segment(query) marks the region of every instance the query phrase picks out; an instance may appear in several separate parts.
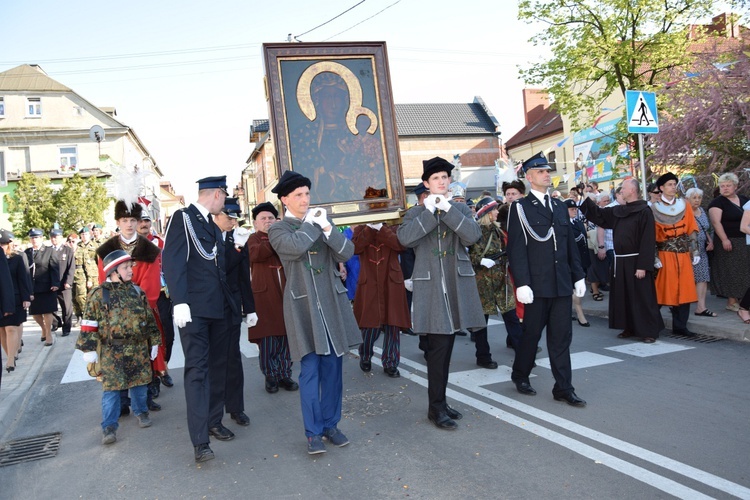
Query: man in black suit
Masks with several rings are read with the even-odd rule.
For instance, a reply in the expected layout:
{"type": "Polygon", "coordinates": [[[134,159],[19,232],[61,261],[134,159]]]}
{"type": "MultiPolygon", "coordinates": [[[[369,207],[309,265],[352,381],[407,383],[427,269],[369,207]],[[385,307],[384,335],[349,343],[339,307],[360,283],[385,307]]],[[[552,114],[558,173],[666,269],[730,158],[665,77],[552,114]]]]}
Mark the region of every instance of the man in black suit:
{"type": "Polygon", "coordinates": [[[585,294],[584,274],[566,207],[562,201],[552,198],[548,192],[551,181],[549,164],[541,152],[523,163],[523,169],[531,187],[529,195],[514,202],[510,209],[508,220],[508,251],[510,270],[514,279],[518,301],[526,304],[524,314],[523,335],[518,346],[512,372],[512,379],[520,393],[529,395],[537,394],[528,381],[543,328],[547,327],[547,345],[552,373],[555,379],[553,394],[555,400],[564,401],[573,406],[583,407],[587,404],[575,394],[572,384],[572,373],[569,349],[572,338],[572,327],[570,319],[573,291],[579,298],[585,294]]]}
{"type": "Polygon", "coordinates": [[[174,213],[167,228],[162,268],[173,304],[173,319],[179,329],[185,359],[184,382],[186,396],[188,428],[194,448],[196,463],[214,459],[214,454],[209,445],[209,434],[221,440],[232,440],[233,434],[221,424],[209,429],[209,423],[218,420],[210,403],[210,383],[225,384],[228,343],[225,318],[234,312],[236,305],[231,299],[225,273],[225,246],[219,229],[211,217],[221,212],[226,196],[226,176],[204,178],[198,181],[199,187],[198,202],[174,213]],[[215,370],[222,365],[225,370],[215,370]]]}
{"type": "Polygon", "coordinates": [[[53,229],[50,233],[50,240],[54,250],[53,257],[58,264],[60,276],[60,288],[57,293],[57,298],[61,311],[60,317],[54,314],[56,323],[63,328],[61,336],[65,337],[69,335],[72,327],[72,317],[73,313],[72,296],[72,290],[75,272],[75,258],[73,248],[65,244],[65,240],[62,230],[58,229],[53,229]]]}
{"type": "Polygon", "coordinates": [[[236,423],[242,426],[249,426],[250,420],[244,411],[244,375],[240,345],[242,320],[245,319],[247,326],[252,328],[257,322],[254,299],[251,288],[248,250],[245,244],[250,235],[250,230],[235,227],[241,211],[237,198],[227,197],[222,212],[215,217],[216,223],[223,232],[225,251],[226,278],[231,292],[231,299],[235,301],[236,312],[226,317],[226,334],[229,340],[227,362],[222,368],[226,371],[225,383],[223,387],[218,386],[211,380],[211,416],[218,416],[219,420],[210,422],[210,429],[220,425],[224,409],[236,423]],[[214,410],[214,404],[220,407],[214,410]],[[244,312],[244,319],[240,312],[244,312]]]}

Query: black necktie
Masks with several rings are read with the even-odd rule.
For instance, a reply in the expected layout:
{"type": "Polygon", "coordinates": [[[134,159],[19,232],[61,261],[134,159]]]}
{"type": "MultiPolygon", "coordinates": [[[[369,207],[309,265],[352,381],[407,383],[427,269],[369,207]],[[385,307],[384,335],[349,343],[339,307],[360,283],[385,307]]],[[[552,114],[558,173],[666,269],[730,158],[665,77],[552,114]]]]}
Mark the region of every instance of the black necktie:
{"type": "Polygon", "coordinates": [[[550,202],[549,195],[545,195],[544,200],[545,198],[545,207],[550,211],[552,211],[550,204],[550,202]]]}

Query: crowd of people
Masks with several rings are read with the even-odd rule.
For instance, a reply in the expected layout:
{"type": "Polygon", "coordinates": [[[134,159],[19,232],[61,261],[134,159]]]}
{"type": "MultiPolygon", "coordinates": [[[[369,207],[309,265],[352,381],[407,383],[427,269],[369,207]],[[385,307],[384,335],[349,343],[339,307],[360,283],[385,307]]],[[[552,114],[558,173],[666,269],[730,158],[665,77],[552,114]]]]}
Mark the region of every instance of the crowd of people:
{"type": "Polygon", "coordinates": [[[375,344],[383,335],[381,363],[385,376],[399,378],[401,334],[417,335],[427,366],[428,420],[441,429],[454,430],[462,416],[446,399],[449,367],[456,336],[470,334],[479,368],[497,369],[487,328],[489,316],[501,315],[506,331],[505,345],[515,351],[512,380],[521,395],[537,395],[529,380],[545,329],[555,399],[580,408],[586,406],[573,387],[570,354],[573,322],[589,327],[581,302],[588,289],[594,302],[609,296],[609,327],[622,331],[616,337],[654,343],[665,326],[659,308],[670,307],[673,333],[693,337],[688,325],[692,303],[695,316],[717,317],[706,305],[707,292],[726,298],[726,308],[750,325],[750,200],[737,192],[738,178],[732,173],[719,177],[719,193],[704,210],[702,190],[693,187],[680,197],[679,178],[668,172],[647,187],[651,200],[641,200],[640,182],[628,177],[610,194],[592,182],[573,188],[567,198],[551,188],[550,165],[541,152],[521,164],[525,179],[502,183],[502,198],[484,191],[474,203],[451,179],[453,164],[439,157],[423,161],[422,183],[415,190],[417,201],[398,226],[376,222],[338,229],[324,208],[309,206],[317,186],[298,172],[286,171],[272,191],[281,202],[282,214],[271,201],[258,204],[251,212],[253,231],[237,225],[242,213],[236,199],[228,196],[225,176],[198,180],[198,201],[172,215],[163,238],[155,234],[149,212],[135,200],[120,199],[115,205],[116,232],[106,239],[99,224],[85,226],[65,240],[59,228],[49,231],[50,245],[39,228],[28,231],[29,247],[22,251],[13,232],[0,230],[0,336],[9,374],[23,349],[22,330],[29,314],[41,328],[44,346],[53,346],[55,329],[64,337],[80,325],[77,343],[92,374],[102,382],[102,444],[116,443],[119,419],[133,412],[140,427],[150,427],[162,386],[175,386],[168,369],[177,330],[185,357],[184,380],[188,428],[196,463],[214,458],[209,439],[232,440],[236,434],[222,423],[225,413],[240,427],[251,424],[244,405],[244,374],[239,346],[243,333],[258,346],[260,371],[268,393],[298,390],[308,454],[326,453],[326,444],[345,447],[350,441],[338,427],[342,412],[343,355],[356,347],[362,372],[372,373],[375,344]],[[294,363],[299,364],[298,383],[292,377],[294,363]]]}

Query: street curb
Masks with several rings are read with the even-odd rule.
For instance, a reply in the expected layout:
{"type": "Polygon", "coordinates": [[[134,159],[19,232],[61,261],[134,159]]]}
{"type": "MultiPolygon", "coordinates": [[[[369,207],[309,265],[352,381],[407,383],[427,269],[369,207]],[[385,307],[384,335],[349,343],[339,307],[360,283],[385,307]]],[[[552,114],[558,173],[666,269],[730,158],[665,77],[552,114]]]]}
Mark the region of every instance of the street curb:
{"type": "MultiPolygon", "coordinates": [[[[691,314],[691,319],[688,324],[688,328],[693,332],[698,334],[730,340],[741,342],[750,342],[750,326],[743,324],[739,320],[730,322],[724,321],[717,321],[718,318],[697,318],[691,314]],[[705,323],[714,320],[715,324],[705,323]]],[[[608,310],[583,307],[584,314],[597,317],[608,318],[608,310]]],[[[668,308],[662,311],[662,315],[666,329],[671,329],[672,318],[668,308]]]]}
{"type": "Polygon", "coordinates": [[[37,379],[42,370],[42,366],[53,349],[45,347],[36,357],[32,365],[28,371],[21,384],[3,398],[3,403],[0,407],[0,442],[4,441],[7,434],[12,430],[20,410],[31,387],[37,379]]]}

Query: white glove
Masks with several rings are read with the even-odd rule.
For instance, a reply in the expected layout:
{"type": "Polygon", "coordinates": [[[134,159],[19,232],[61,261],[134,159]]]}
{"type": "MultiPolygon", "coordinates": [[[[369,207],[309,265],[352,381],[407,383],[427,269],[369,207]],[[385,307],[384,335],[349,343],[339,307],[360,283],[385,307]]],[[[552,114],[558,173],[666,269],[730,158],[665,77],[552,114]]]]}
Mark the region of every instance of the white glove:
{"type": "Polygon", "coordinates": [[[534,298],[532,289],[528,286],[521,286],[516,290],[516,294],[518,301],[524,304],[530,304],[533,302],[534,298]]]}
{"type": "Polygon", "coordinates": [[[440,200],[440,202],[436,203],[436,207],[441,210],[446,212],[450,210],[451,206],[449,202],[451,198],[451,194],[449,194],[445,196],[439,196],[440,200]]]}
{"type": "Polygon", "coordinates": [[[702,257],[695,255],[692,260],[692,265],[695,266],[700,262],[701,258],[702,257]]]}
{"type": "Polygon", "coordinates": [[[407,291],[412,292],[413,292],[413,281],[410,279],[405,279],[404,281],[404,285],[407,291]]]}
{"type": "Polygon", "coordinates": [[[150,359],[151,361],[155,360],[158,354],[158,345],[155,345],[151,347],[150,355],[150,359]]]}
{"type": "Polygon", "coordinates": [[[188,304],[175,304],[173,310],[173,319],[175,324],[180,328],[185,327],[187,322],[192,322],[190,308],[188,304]]]}
{"type": "Polygon", "coordinates": [[[655,257],[654,268],[657,269],[661,269],[662,267],[662,263],[658,257],[655,257]]]}
{"type": "Polygon", "coordinates": [[[256,313],[251,313],[246,316],[246,323],[248,327],[253,327],[257,324],[258,320],[258,317],[256,313]]]}
{"type": "Polygon", "coordinates": [[[574,284],[575,292],[575,296],[579,298],[584,297],[584,296],[586,292],[586,287],[585,280],[581,279],[574,284]]]}
{"type": "Polygon", "coordinates": [[[327,219],[327,213],[326,209],[318,207],[319,208],[315,208],[309,209],[307,214],[305,218],[305,222],[314,223],[322,228],[330,225],[327,219]]]}
{"type": "Polygon", "coordinates": [[[490,268],[492,268],[496,263],[495,261],[487,258],[482,258],[480,262],[481,265],[489,269],[490,268]]]}
{"type": "Polygon", "coordinates": [[[89,351],[83,353],[83,358],[84,362],[89,363],[96,363],[98,360],[98,355],[96,351],[89,351]]]}
{"type": "Polygon", "coordinates": [[[430,211],[432,213],[434,213],[436,209],[435,200],[437,196],[431,194],[426,197],[423,202],[426,209],[430,211]]]}
{"type": "Polygon", "coordinates": [[[234,244],[238,247],[243,247],[246,243],[251,233],[249,229],[241,227],[236,227],[233,231],[234,244]]]}
{"type": "Polygon", "coordinates": [[[378,231],[382,228],[383,224],[381,223],[374,224],[370,223],[366,225],[376,231],[378,231]]]}

